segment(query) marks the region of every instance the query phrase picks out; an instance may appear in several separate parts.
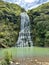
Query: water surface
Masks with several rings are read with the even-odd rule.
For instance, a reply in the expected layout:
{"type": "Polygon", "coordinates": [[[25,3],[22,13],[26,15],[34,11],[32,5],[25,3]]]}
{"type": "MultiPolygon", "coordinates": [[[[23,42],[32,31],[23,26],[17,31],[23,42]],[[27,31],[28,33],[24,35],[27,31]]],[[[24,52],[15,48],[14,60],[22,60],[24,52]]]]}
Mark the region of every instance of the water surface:
{"type": "Polygon", "coordinates": [[[1,49],[0,52],[0,57],[3,57],[5,53],[5,51],[8,51],[12,53],[13,57],[16,57],[14,58],[19,57],[20,58],[27,57],[40,56],[49,56],[49,48],[45,48],[37,47],[17,47],[19,48],[15,47],[11,47],[13,48],[3,49],[1,49]]]}

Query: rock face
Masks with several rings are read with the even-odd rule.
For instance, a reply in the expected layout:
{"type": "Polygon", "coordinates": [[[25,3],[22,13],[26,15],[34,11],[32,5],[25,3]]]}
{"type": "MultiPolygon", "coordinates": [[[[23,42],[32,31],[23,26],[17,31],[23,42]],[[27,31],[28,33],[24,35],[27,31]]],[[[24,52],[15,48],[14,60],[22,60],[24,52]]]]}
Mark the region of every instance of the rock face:
{"type": "Polygon", "coordinates": [[[18,47],[24,47],[29,46],[33,46],[33,42],[32,44],[30,33],[31,33],[30,30],[30,24],[29,15],[28,17],[27,13],[23,12],[24,13],[21,13],[20,17],[21,15],[21,26],[18,39],[17,44],[18,47]]]}

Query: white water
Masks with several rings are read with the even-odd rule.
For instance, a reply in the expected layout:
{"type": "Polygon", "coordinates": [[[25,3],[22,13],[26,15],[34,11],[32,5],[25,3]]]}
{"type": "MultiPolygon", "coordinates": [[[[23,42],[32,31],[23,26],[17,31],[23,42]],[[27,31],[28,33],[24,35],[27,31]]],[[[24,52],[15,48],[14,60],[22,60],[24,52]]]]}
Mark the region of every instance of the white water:
{"type": "Polygon", "coordinates": [[[23,12],[24,13],[21,13],[20,17],[21,15],[21,26],[18,39],[17,43],[17,47],[22,47],[33,46],[33,44],[31,40],[30,31],[30,24],[29,15],[28,17],[27,13],[23,12]]]}

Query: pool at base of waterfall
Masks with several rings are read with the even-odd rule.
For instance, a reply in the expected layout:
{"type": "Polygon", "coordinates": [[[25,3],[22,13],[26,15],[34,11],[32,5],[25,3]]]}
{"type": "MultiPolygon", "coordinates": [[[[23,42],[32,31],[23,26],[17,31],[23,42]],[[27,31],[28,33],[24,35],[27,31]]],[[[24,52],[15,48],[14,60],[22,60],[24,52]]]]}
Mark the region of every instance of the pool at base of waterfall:
{"type": "Polygon", "coordinates": [[[12,57],[15,58],[23,58],[27,57],[40,56],[49,56],[49,48],[36,47],[17,47],[19,48],[15,47],[11,47],[13,48],[0,49],[0,57],[4,57],[6,51],[8,51],[12,53],[12,57]]]}

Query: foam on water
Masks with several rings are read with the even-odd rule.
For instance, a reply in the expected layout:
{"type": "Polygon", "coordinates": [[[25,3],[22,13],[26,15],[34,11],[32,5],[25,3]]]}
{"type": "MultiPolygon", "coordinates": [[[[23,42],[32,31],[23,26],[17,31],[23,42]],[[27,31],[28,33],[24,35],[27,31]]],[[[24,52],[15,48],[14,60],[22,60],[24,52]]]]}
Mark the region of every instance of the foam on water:
{"type": "Polygon", "coordinates": [[[33,42],[31,41],[31,37],[30,32],[31,34],[30,29],[30,22],[29,17],[26,12],[22,12],[24,13],[21,13],[20,17],[21,15],[21,25],[19,35],[18,40],[16,44],[17,44],[17,47],[22,47],[33,46],[33,42]]]}

